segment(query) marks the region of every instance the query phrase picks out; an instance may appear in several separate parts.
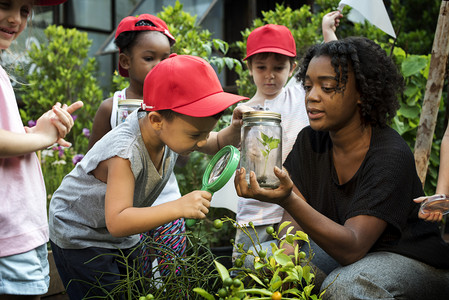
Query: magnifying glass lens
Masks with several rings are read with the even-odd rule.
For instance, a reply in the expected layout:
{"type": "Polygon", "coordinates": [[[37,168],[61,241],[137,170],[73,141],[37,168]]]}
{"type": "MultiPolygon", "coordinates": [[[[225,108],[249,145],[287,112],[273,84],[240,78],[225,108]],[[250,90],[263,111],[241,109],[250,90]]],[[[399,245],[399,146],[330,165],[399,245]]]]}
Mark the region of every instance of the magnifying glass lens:
{"type": "Polygon", "coordinates": [[[230,154],[229,152],[225,154],[217,161],[217,162],[211,172],[208,182],[210,184],[214,182],[214,181],[218,179],[224,170],[230,158],[230,154]]]}

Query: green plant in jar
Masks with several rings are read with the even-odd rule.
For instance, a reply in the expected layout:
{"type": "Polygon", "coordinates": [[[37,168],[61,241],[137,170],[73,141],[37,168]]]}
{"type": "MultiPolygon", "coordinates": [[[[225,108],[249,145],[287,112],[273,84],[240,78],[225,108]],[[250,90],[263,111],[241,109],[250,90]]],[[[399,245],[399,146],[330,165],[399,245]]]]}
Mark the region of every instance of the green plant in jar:
{"type": "Polygon", "coordinates": [[[267,135],[262,132],[260,132],[261,138],[257,138],[258,140],[264,147],[261,151],[264,158],[264,170],[262,176],[261,176],[257,179],[259,183],[265,183],[267,177],[266,175],[266,171],[270,153],[273,150],[279,147],[281,140],[277,138],[271,137],[267,135]]]}

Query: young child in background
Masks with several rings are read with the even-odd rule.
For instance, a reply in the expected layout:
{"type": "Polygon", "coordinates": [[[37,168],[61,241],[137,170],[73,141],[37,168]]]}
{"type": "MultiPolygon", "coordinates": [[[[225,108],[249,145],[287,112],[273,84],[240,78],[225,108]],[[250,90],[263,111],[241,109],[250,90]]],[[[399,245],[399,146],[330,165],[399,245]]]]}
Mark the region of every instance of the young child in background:
{"type": "MultiPolygon", "coordinates": [[[[255,29],[247,38],[247,56],[243,59],[247,61],[247,66],[257,88],[256,94],[243,105],[249,106],[257,110],[266,110],[281,113],[282,137],[282,162],[284,162],[294,143],[298,134],[309,123],[304,103],[304,91],[301,83],[294,77],[287,83],[288,79],[292,76],[296,66],[296,46],[295,41],[289,29],[281,25],[268,24],[255,29]]],[[[236,220],[242,227],[252,222],[257,233],[260,244],[272,240],[272,236],[265,231],[268,226],[277,226],[285,212],[279,205],[261,202],[257,200],[240,197],[238,201],[236,220]]],[[[322,23],[323,35],[326,42],[336,39],[335,31],[342,16],[338,10],[324,16],[322,23]]],[[[237,228],[235,240],[236,245],[243,244],[243,248],[246,252],[253,244],[250,239],[241,229],[237,228]]],[[[234,261],[239,255],[238,247],[234,247],[233,256],[234,261]]],[[[252,236],[252,240],[256,241],[255,233],[250,227],[248,231],[252,236]]]]}
{"type": "MultiPolygon", "coordinates": [[[[245,180],[245,170],[238,171],[234,181],[239,195],[281,205],[299,225],[294,229],[304,231],[309,237],[313,254],[311,262],[327,276],[323,283],[315,281],[316,286],[326,290],[323,299],[426,299],[444,299],[449,293],[449,247],[441,238],[437,224],[423,221],[417,217],[419,206],[411,200],[423,193],[422,185],[416,171],[415,161],[409,147],[399,134],[387,125],[399,107],[398,97],[403,88],[403,79],[394,63],[382,48],[372,41],[360,36],[313,46],[307,53],[298,73],[298,80],[303,82],[306,95],[305,102],[309,118],[310,125],[300,132],[293,148],[284,163],[285,172],[276,167],[275,171],[281,182],[278,189],[260,189],[253,172],[250,176],[251,190],[245,180]]],[[[305,243],[300,250],[309,253],[305,243]]]]}
{"type": "MultiPolygon", "coordinates": [[[[113,96],[102,102],[95,116],[89,143],[89,149],[108,132],[122,122],[118,116],[118,106],[120,100],[130,99],[139,100],[143,99],[143,86],[145,78],[149,71],[160,62],[170,56],[170,46],[176,42],[164,21],[157,17],[149,14],[142,14],[136,17],[132,16],[125,17],[118,25],[115,36],[115,43],[119,50],[119,62],[118,66],[120,75],[129,78],[129,86],[121,91],[116,91],[113,96]]],[[[168,268],[163,261],[172,259],[168,254],[172,252],[178,256],[182,256],[186,250],[185,222],[182,218],[154,229],[142,236],[144,257],[145,261],[144,273],[150,273],[152,265],[148,244],[148,237],[154,238],[154,245],[159,245],[163,243],[169,247],[169,251],[156,248],[156,255],[161,263],[159,270],[162,275],[167,275],[168,268]]],[[[153,205],[159,204],[177,199],[181,197],[177,181],[174,173],[172,173],[165,187],[153,205]]]]}
{"type": "MultiPolygon", "coordinates": [[[[57,103],[52,109],[41,116],[32,128],[24,128],[19,112],[15,95],[8,76],[4,69],[0,66],[0,194],[2,198],[2,206],[0,213],[0,299],[40,299],[40,295],[45,294],[49,286],[49,267],[47,259],[48,226],[46,206],[47,200],[45,186],[39,161],[35,151],[44,149],[57,142],[63,146],[71,146],[63,139],[73,126],[73,120],[70,114],[82,106],[82,102],[77,102],[68,107],[57,103]]],[[[0,22],[2,30],[0,37],[0,50],[7,50],[13,41],[23,32],[32,13],[33,5],[55,5],[66,1],[51,1],[15,0],[0,4],[0,22]]]]}
{"type": "Polygon", "coordinates": [[[215,153],[220,146],[239,142],[242,110],[234,110],[232,124],[219,132],[211,133],[223,111],[229,106],[247,98],[224,92],[213,68],[203,59],[192,56],[173,54],[152,69],[145,79],[142,108],[146,111],[133,111],[124,123],[109,132],[93,146],[83,159],[64,179],[61,185],[53,195],[50,205],[50,238],[58,271],[65,286],[72,280],[66,291],[72,299],[80,299],[86,296],[105,296],[105,290],[112,290],[126,272],[123,262],[116,256],[126,255],[130,261],[136,256],[132,249],[141,242],[138,234],[180,218],[204,219],[210,205],[211,193],[204,191],[194,191],[174,200],[155,206],[151,206],[162,191],[172,172],[178,154],[187,155],[197,150],[207,153],[215,153]],[[189,74],[189,80],[185,80],[185,74],[189,74]],[[92,288],[92,285],[106,289],[92,288]]]}

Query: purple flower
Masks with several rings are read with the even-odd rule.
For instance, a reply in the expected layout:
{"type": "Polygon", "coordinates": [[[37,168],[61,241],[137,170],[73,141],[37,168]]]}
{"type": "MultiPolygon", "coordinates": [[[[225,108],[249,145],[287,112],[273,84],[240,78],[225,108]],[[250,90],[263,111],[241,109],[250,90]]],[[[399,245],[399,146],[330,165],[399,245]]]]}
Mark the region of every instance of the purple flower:
{"type": "Polygon", "coordinates": [[[32,120],[29,120],[28,123],[28,127],[30,127],[30,128],[35,126],[36,125],[36,121],[32,120]]]}
{"type": "Polygon", "coordinates": [[[91,137],[90,136],[90,130],[87,128],[83,128],[82,131],[83,135],[87,138],[91,137]]]}
{"type": "Polygon", "coordinates": [[[74,122],[77,118],[77,115],[71,115],[74,122]]]}
{"type": "Polygon", "coordinates": [[[72,159],[73,164],[75,165],[81,161],[83,159],[84,155],[82,154],[76,154],[72,159]]]}
{"type": "Polygon", "coordinates": [[[58,151],[59,153],[59,158],[62,158],[64,156],[65,150],[64,148],[60,147],[58,151]]]}

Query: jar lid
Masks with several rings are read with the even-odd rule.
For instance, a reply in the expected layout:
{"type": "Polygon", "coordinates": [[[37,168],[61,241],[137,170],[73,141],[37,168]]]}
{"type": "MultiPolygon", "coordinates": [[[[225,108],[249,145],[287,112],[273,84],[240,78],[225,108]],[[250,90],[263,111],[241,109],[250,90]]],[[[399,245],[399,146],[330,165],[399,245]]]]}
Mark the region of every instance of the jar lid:
{"type": "Polygon", "coordinates": [[[242,118],[244,120],[248,118],[253,118],[268,119],[281,120],[281,114],[279,113],[274,112],[270,111],[247,111],[249,112],[244,112],[242,118]]]}
{"type": "Polygon", "coordinates": [[[140,107],[142,102],[144,101],[140,99],[125,99],[123,100],[118,100],[118,105],[133,105],[138,106],[140,107]]]}

